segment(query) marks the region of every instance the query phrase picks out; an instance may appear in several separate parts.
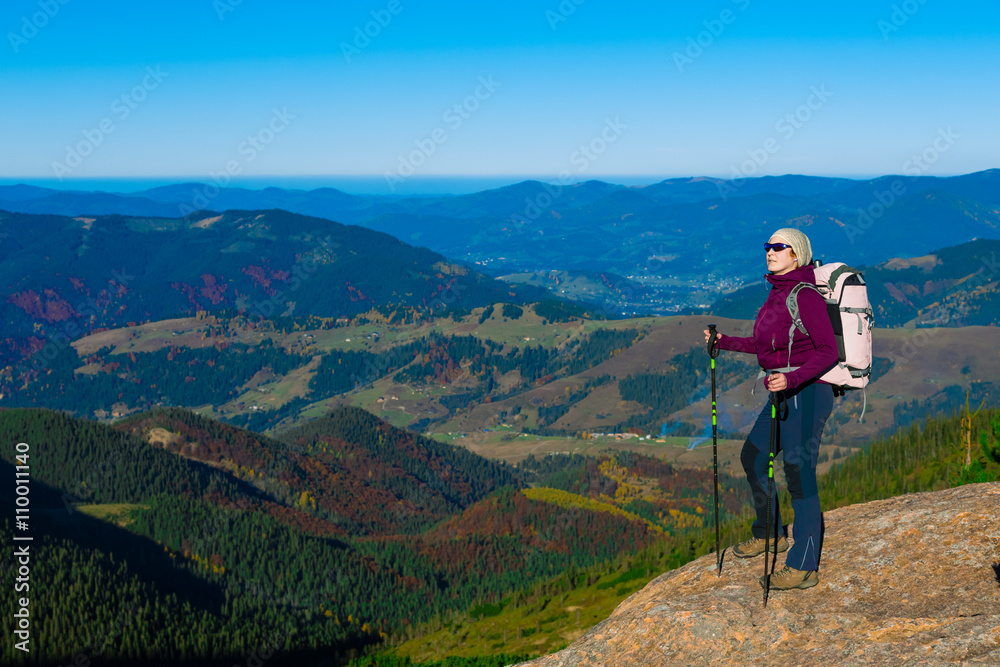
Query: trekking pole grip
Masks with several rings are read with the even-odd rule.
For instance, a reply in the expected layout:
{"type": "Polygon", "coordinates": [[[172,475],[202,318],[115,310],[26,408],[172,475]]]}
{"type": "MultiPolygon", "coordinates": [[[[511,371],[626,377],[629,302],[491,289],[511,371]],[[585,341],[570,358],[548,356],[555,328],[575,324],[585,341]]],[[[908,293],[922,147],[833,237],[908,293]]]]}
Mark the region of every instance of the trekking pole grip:
{"type": "Polygon", "coordinates": [[[707,345],[707,351],[710,357],[715,358],[718,356],[721,351],[718,344],[718,334],[715,324],[708,324],[709,338],[707,345]]]}

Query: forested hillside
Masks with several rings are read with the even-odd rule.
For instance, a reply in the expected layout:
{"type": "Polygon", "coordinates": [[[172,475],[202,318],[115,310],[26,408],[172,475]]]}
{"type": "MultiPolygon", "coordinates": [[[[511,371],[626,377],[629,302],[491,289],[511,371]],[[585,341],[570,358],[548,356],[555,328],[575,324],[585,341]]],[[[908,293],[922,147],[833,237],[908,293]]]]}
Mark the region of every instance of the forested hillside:
{"type": "MultiPolygon", "coordinates": [[[[391,637],[402,639],[446,613],[492,602],[570,569],[586,568],[655,543],[682,516],[697,517],[705,510],[693,497],[704,495],[704,483],[650,459],[588,461],[572,458],[517,470],[392,427],[359,409],[345,408],[274,440],[172,408],[134,416],[112,427],[46,410],[0,410],[0,433],[7,442],[29,442],[29,458],[16,462],[14,449],[3,450],[4,467],[13,478],[13,463],[30,465],[32,502],[27,529],[39,567],[32,581],[36,665],[64,663],[83,648],[113,665],[155,655],[161,660],[226,664],[263,645],[298,664],[312,664],[391,637]],[[517,490],[527,480],[574,489],[572,503],[517,490]],[[643,500],[650,479],[657,478],[656,502],[643,500]],[[101,636],[93,628],[112,628],[101,636]]],[[[12,613],[10,597],[0,604],[1,613],[12,613]]],[[[3,530],[9,540],[15,527],[6,519],[3,530]]],[[[4,568],[6,582],[12,586],[13,568],[4,568]]],[[[15,657],[9,644],[4,659],[15,657]]]]}

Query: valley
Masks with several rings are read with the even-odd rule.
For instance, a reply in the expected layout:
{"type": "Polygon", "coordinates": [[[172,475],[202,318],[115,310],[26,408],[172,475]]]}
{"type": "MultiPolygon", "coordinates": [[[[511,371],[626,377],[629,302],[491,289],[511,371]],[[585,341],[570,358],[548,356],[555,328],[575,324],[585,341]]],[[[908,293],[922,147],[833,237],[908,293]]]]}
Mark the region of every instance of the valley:
{"type": "MultiPolygon", "coordinates": [[[[681,228],[668,245],[607,250],[587,266],[570,255],[645,218],[629,214],[578,239],[571,230],[624,204],[699,221],[702,233],[769,204],[769,189],[805,188],[774,210],[792,214],[809,198],[843,202],[864,198],[862,186],[841,180],[806,183],[793,180],[741,188],[742,203],[710,202],[704,181],[657,184],[643,193],[589,182],[564,194],[582,210],[530,224],[566,224],[564,238],[544,246],[557,269],[539,267],[530,255],[498,254],[503,266],[483,260],[499,237],[486,220],[535,186],[465,197],[397,203],[414,226],[433,211],[443,230],[478,229],[481,256],[454,260],[370,229],[273,209],[192,213],[188,218],[0,212],[6,322],[0,381],[0,433],[7,441],[32,443],[32,522],[45,576],[76,588],[73,611],[48,583],[40,583],[39,625],[52,637],[41,660],[57,664],[92,639],[66,619],[119,628],[111,654],[127,662],[142,645],[166,662],[241,662],[248,644],[269,645],[294,664],[407,664],[466,658],[470,666],[500,655],[532,657],[572,643],[652,578],[714,549],[710,378],[702,331],[710,322],[731,335],[746,335],[765,292],[742,272],[739,253],[717,253],[710,272],[691,262],[692,239],[681,228]],[[656,262],[638,269],[640,255],[656,262]]],[[[998,339],[1000,279],[994,270],[1000,241],[978,239],[862,263],[875,315],[873,373],[868,389],[838,398],[824,434],[818,466],[824,507],[996,478],[998,339]],[[967,405],[987,407],[968,423],[958,416],[967,405]]],[[[765,398],[752,392],[757,365],[751,356],[725,353],[717,359],[721,536],[726,545],[741,539],[750,515],[739,450],[765,398]]],[[[984,197],[975,184],[994,178],[987,173],[945,183],[954,190],[944,202],[990,228],[992,215],[953,199],[984,197]]],[[[907,211],[945,204],[916,187],[907,211]]],[[[732,235],[734,249],[758,232],[749,226],[732,235]]],[[[789,223],[827,224],[798,214],[789,223]]],[[[17,463],[4,451],[4,469],[17,463]]]]}

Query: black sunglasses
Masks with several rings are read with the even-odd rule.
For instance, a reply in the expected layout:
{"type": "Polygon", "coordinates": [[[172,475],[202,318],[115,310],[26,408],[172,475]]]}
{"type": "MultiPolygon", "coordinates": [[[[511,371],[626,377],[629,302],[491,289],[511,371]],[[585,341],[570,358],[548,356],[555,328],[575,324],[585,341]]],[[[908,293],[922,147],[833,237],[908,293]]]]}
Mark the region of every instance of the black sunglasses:
{"type": "Polygon", "coordinates": [[[765,253],[773,249],[776,253],[792,247],[791,245],[783,243],[765,243],[764,246],[765,253]]]}

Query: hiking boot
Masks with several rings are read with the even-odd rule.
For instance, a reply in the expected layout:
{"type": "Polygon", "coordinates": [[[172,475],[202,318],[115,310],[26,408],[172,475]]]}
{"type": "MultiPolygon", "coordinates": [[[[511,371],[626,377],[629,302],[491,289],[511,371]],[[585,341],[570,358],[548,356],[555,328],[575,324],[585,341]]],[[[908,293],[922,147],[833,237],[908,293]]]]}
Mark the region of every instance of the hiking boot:
{"type": "MultiPolygon", "coordinates": [[[[814,586],[819,583],[818,572],[814,570],[800,570],[792,568],[786,564],[782,569],[771,575],[770,582],[770,589],[775,590],[804,589],[814,586]]],[[[758,578],[762,586],[766,586],[765,577],[758,578]]]]}
{"type": "MultiPolygon", "coordinates": [[[[748,558],[757,556],[765,552],[765,539],[752,537],[751,538],[733,547],[732,551],[735,556],[741,558],[748,558]]],[[[776,543],[774,539],[770,540],[770,550],[772,554],[784,552],[788,550],[789,544],[785,536],[781,536],[776,543]]]]}

